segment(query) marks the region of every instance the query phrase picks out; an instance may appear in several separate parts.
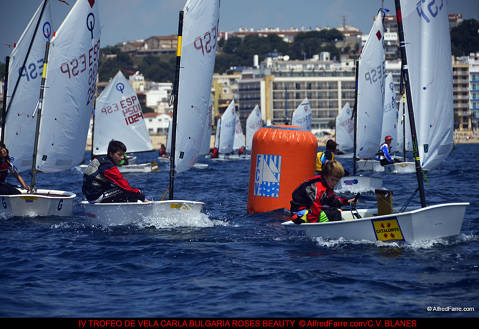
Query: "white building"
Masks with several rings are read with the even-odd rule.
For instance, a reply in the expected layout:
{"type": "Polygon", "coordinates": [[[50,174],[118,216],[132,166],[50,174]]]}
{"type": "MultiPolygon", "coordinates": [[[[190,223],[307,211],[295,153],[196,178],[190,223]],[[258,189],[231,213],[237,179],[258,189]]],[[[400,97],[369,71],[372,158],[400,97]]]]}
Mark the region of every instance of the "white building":
{"type": "Polygon", "coordinates": [[[172,92],[172,83],[147,82],[146,87],[145,93],[146,97],[146,106],[155,109],[155,112],[162,113],[166,113],[172,108],[169,104],[169,100],[172,92]]]}
{"type": "Polygon", "coordinates": [[[150,135],[163,134],[167,135],[168,129],[168,128],[172,119],[170,115],[166,114],[152,113],[144,113],[144,118],[146,126],[147,129],[150,135]]]}

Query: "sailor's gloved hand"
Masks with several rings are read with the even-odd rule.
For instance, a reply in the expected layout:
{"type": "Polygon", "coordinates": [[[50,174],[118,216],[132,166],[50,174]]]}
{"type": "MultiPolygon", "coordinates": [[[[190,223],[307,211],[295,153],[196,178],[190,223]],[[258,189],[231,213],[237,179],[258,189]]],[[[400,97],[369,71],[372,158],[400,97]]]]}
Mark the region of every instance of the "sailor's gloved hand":
{"type": "Polygon", "coordinates": [[[307,222],[307,215],[309,211],[307,210],[303,210],[295,213],[291,216],[291,220],[296,224],[308,223],[307,222]]]}

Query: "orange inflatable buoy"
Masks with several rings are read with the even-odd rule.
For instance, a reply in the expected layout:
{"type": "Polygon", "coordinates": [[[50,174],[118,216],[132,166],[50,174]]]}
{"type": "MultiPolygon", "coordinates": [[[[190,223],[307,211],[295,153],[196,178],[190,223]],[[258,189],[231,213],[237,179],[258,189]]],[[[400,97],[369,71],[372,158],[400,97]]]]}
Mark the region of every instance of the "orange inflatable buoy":
{"type": "Polygon", "coordinates": [[[289,209],[290,205],[291,195],[295,188],[306,179],[315,175],[315,160],[318,146],[316,137],[308,130],[296,126],[282,125],[263,127],[257,131],[253,137],[248,196],[247,213],[264,212],[282,208],[289,209]]]}

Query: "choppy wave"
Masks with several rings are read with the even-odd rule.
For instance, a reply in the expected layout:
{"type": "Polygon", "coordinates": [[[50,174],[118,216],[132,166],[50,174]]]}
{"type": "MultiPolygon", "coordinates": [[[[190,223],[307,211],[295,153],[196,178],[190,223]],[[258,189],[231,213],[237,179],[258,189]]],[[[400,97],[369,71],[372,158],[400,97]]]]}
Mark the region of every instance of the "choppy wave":
{"type": "MultiPolygon", "coordinates": [[[[479,173],[479,145],[458,145],[451,156],[455,161],[446,162],[442,169],[427,174],[426,197],[429,203],[441,202],[469,201],[461,234],[455,237],[411,244],[321,239],[312,240],[300,234],[289,234],[281,224],[286,214],[280,211],[257,214],[246,214],[249,173],[249,161],[211,161],[206,169],[192,169],[177,176],[175,195],[178,199],[197,200],[205,203],[205,213],[196,217],[164,218],[138,218],[124,225],[103,225],[88,218],[80,208],[82,175],[72,171],[56,174],[39,174],[39,184],[53,189],[68,189],[77,194],[73,217],[64,219],[46,218],[0,220],[0,269],[0,316],[10,317],[239,317],[472,317],[478,312],[427,312],[427,306],[476,306],[479,295],[477,276],[479,260],[479,191],[474,180],[479,173]],[[468,170],[457,168],[460,159],[467,159],[468,170]]],[[[162,165],[158,173],[128,176],[131,185],[141,187],[150,200],[159,200],[168,186],[168,171],[162,165]]],[[[415,175],[389,175],[384,184],[393,191],[393,205],[400,208],[408,202],[417,184],[415,175]]],[[[365,208],[376,207],[374,196],[361,196],[360,205],[365,208]]],[[[418,207],[419,201],[413,196],[408,207],[418,207]]],[[[147,160],[148,154],[138,154],[138,161],[147,160]]],[[[350,163],[342,161],[346,168],[351,171],[350,163]]]]}

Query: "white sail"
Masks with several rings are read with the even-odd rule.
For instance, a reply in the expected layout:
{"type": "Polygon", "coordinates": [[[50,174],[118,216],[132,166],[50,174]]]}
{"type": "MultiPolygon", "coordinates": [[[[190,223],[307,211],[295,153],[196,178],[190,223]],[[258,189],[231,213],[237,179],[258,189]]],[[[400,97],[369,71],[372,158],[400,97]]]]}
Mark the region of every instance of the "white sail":
{"type": "Polygon", "coordinates": [[[122,73],[119,71],[97,99],[94,120],[93,155],[100,155],[107,154],[108,143],[113,139],[123,142],[127,148],[127,152],[137,152],[150,151],[153,149],[152,144],[143,116],[142,110],[136,93],[122,73]]]}
{"type": "Polygon", "coordinates": [[[384,31],[383,22],[383,13],[381,9],[376,17],[365,45],[359,59],[357,112],[357,155],[361,158],[373,158],[378,150],[381,139],[381,130],[383,111],[384,86],[385,72],[385,54],[383,42],[384,31]]]}
{"type": "Polygon", "coordinates": [[[207,123],[203,137],[202,144],[200,152],[200,155],[204,155],[209,154],[210,150],[210,146],[212,129],[212,120],[213,104],[211,99],[210,97],[210,101],[208,109],[208,118],[207,123]]]}
{"type": "Polygon", "coordinates": [[[338,145],[338,149],[342,151],[353,149],[354,145],[354,121],[352,117],[352,111],[350,107],[349,103],[346,103],[343,108],[339,112],[336,118],[336,125],[335,123],[336,131],[336,142],[338,145]]]}
{"type": "Polygon", "coordinates": [[[215,140],[214,147],[219,149],[220,132],[221,128],[221,118],[219,118],[217,122],[217,125],[215,135],[215,140]]]}
{"type": "Polygon", "coordinates": [[[246,150],[251,151],[252,147],[253,137],[257,130],[258,130],[263,127],[263,121],[261,117],[261,112],[258,105],[256,105],[252,111],[250,113],[246,121],[246,150]]]}
{"type": "Polygon", "coordinates": [[[100,20],[98,6],[98,1],[88,0],[78,0],[65,19],[51,42],[46,77],[46,84],[41,121],[40,123],[36,169],[45,172],[55,172],[65,170],[81,163],[84,159],[85,148],[90,118],[94,103],[98,65],[100,54],[100,20]]]}
{"type": "Polygon", "coordinates": [[[449,154],[453,147],[453,111],[452,88],[452,71],[450,37],[446,1],[429,1],[425,2],[407,1],[402,0],[401,4],[406,54],[410,79],[410,87],[417,133],[419,153],[422,167],[429,170],[438,166],[449,154]]]}
{"type": "Polygon", "coordinates": [[[292,119],[292,123],[290,123],[294,126],[298,126],[308,130],[311,131],[312,121],[312,112],[309,101],[306,97],[301,103],[295,110],[293,113],[292,119]]]}
{"type": "Polygon", "coordinates": [[[221,118],[220,134],[219,139],[219,152],[223,154],[231,153],[233,151],[233,147],[235,130],[236,121],[235,108],[235,104],[233,99],[223,114],[221,118]]]}
{"type": "Polygon", "coordinates": [[[188,0],[184,7],[183,31],[182,36],[180,80],[179,81],[175,157],[176,172],[185,171],[195,164],[201,150],[201,146],[208,122],[208,111],[217,44],[219,19],[219,0],[188,0]]]}
{"type": "Polygon", "coordinates": [[[46,43],[51,38],[53,31],[51,20],[51,13],[50,2],[43,1],[31,19],[12,52],[10,58],[7,97],[7,106],[8,112],[5,127],[5,143],[10,153],[15,159],[14,163],[19,171],[31,170],[32,166],[36,125],[36,116],[33,116],[39,99],[40,87],[46,43]],[[28,51],[32,38],[33,42],[29,54],[28,51]],[[28,57],[25,61],[28,52],[28,57]]]}
{"type": "MultiPolygon", "coordinates": [[[[390,72],[385,79],[384,107],[381,136],[380,140],[382,144],[382,142],[386,136],[390,136],[394,139],[397,134],[397,121],[398,113],[395,92],[394,84],[392,75],[390,72]]],[[[397,151],[396,147],[394,150],[397,151]]]]}
{"type": "Polygon", "coordinates": [[[238,113],[235,113],[235,132],[233,146],[233,150],[237,150],[241,148],[241,147],[245,147],[245,135],[243,134],[243,130],[242,130],[240,117],[238,113]]]}

